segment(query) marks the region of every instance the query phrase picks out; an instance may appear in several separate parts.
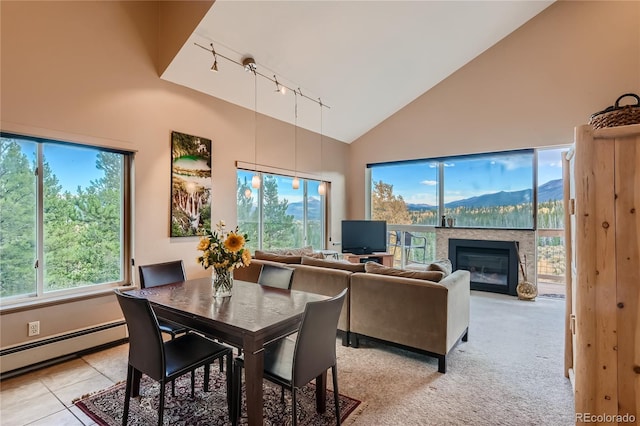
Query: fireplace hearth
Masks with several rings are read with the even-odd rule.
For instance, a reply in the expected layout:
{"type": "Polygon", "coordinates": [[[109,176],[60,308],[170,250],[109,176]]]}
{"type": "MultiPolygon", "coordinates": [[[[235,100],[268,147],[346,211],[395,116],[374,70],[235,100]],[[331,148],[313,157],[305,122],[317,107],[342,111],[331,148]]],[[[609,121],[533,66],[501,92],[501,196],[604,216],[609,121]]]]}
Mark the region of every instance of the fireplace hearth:
{"type": "Polygon", "coordinates": [[[454,239],[449,239],[449,256],[454,270],[460,269],[467,270],[471,273],[471,289],[513,295],[517,295],[516,289],[518,282],[518,270],[517,241],[501,241],[454,239]]]}

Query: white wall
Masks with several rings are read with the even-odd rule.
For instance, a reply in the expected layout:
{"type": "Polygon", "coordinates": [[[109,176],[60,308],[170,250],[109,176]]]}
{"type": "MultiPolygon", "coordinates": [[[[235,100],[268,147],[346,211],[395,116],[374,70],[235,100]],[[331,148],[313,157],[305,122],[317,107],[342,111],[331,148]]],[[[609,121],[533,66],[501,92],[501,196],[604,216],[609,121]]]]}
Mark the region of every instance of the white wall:
{"type": "Polygon", "coordinates": [[[612,104],[619,95],[630,92],[640,93],[640,2],[594,1],[560,1],[553,4],[520,28],[404,108],[352,143],[349,155],[350,165],[348,177],[348,215],[350,219],[365,218],[365,164],[380,162],[568,144],[572,143],[574,126],[586,123],[592,114],[612,104]]]}

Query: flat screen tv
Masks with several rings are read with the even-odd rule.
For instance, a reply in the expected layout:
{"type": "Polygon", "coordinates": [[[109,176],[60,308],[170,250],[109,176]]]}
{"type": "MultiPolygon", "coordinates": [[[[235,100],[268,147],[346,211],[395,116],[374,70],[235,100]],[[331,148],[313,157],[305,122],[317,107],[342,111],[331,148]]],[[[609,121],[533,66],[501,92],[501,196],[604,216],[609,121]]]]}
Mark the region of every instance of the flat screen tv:
{"type": "Polygon", "coordinates": [[[371,254],[375,252],[386,252],[387,248],[387,226],[386,221],[378,220],[342,220],[342,253],[365,254],[371,254]]]}

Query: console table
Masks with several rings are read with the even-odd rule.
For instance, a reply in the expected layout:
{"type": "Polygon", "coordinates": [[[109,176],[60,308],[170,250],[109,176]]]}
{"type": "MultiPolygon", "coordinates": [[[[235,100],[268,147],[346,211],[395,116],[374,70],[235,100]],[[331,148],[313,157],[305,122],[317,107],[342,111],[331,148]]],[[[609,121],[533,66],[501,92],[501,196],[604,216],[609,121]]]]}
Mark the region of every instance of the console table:
{"type": "Polygon", "coordinates": [[[369,261],[373,261],[389,267],[393,267],[394,259],[394,255],[389,253],[376,253],[359,255],[348,253],[343,253],[343,259],[347,260],[352,263],[363,263],[369,261]]]}

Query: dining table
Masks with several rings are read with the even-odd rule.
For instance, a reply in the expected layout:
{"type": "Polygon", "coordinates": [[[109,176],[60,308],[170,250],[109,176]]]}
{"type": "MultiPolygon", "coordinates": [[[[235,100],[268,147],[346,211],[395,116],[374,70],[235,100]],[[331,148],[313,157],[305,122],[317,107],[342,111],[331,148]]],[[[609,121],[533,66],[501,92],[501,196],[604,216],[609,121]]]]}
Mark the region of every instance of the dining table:
{"type": "MultiPolygon", "coordinates": [[[[250,282],[235,280],[231,297],[216,298],[210,277],[183,281],[150,288],[125,291],[127,294],[148,299],[157,316],[183,325],[206,336],[242,349],[244,358],[247,415],[248,425],[263,425],[263,391],[264,347],[270,343],[294,333],[298,330],[307,303],[329,299],[328,296],[294,290],[279,289],[260,285],[250,282]]],[[[326,409],[326,373],[316,378],[316,410],[321,413],[326,409]]],[[[137,395],[139,388],[139,376],[133,385],[133,395],[137,395]]]]}

